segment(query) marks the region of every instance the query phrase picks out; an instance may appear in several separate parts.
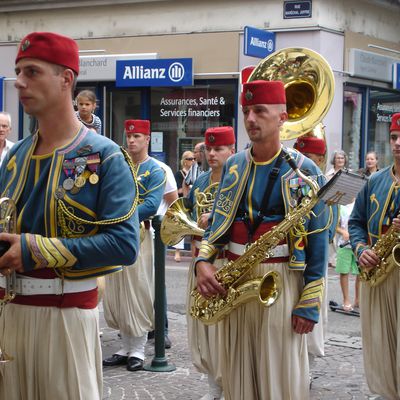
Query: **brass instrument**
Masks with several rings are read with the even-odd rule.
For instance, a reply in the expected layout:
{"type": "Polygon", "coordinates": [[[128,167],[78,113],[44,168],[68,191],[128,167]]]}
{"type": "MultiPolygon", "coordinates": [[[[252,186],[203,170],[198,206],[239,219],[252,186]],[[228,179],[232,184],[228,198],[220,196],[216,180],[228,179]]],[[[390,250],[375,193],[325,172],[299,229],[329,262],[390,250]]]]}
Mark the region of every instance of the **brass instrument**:
{"type": "MultiPolygon", "coordinates": [[[[13,200],[5,197],[0,199],[0,232],[16,233],[16,206],[13,200]]],[[[14,269],[11,275],[6,276],[6,281],[5,294],[3,299],[0,299],[0,317],[2,312],[5,305],[14,299],[16,294],[14,290],[16,286],[16,273],[14,269]]],[[[0,346],[0,364],[6,363],[13,360],[13,358],[5,353],[0,346]]]]}
{"type": "Polygon", "coordinates": [[[273,250],[286,236],[291,231],[295,231],[296,226],[302,223],[304,217],[308,215],[319,200],[318,194],[319,186],[314,180],[308,177],[299,170],[290,155],[286,154],[285,159],[290,163],[296,174],[310,186],[310,192],[302,200],[300,204],[286,215],[283,221],[264,234],[247,248],[245,252],[234,261],[230,261],[215,273],[216,280],[228,291],[225,296],[218,295],[205,299],[195,288],[191,294],[191,315],[207,325],[214,324],[221,320],[233,310],[239,306],[257,298],[264,305],[268,307],[274,304],[279,297],[282,287],[280,274],[276,271],[267,272],[264,276],[245,281],[246,277],[252,269],[265,259],[270,258],[273,254],[273,250]]]}
{"type": "Polygon", "coordinates": [[[378,239],[372,248],[375,253],[381,260],[377,266],[367,271],[360,268],[360,280],[367,283],[372,287],[375,287],[381,284],[395,267],[400,267],[400,231],[393,225],[391,225],[387,232],[378,239]]]}
{"type": "Polygon", "coordinates": [[[172,246],[178,243],[186,236],[198,236],[202,237],[204,234],[204,229],[198,227],[197,222],[192,219],[193,208],[197,209],[195,213],[199,216],[205,213],[211,212],[215,198],[219,183],[212,183],[202,192],[199,191],[195,192],[195,202],[194,206],[188,198],[179,198],[172,203],[168,209],[162,221],[160,233],[163,243],[169,246],[172,246]]]}
{"type": "Polygon", "coordinates": [[[205,213],[210,213],[212,210],[217,190],[218,190],[219,182],[208,185],[203,192],[195,192],[195,196],[196,202],[195,204],[197,216],[200,216],[205,213]]]}
{"type": "Polygon", "coordinates": [[[282,125],[280,135],[281,140],[290,140],[312,131],[317,124],[322,120],[328,111],[333,100],[334,90],[334,78],[332,70],[326,60],[319,54],[312,50],[304,48],[285,48],[271,54],[259,63],[249,77],[248,81],[261,80],[280,80],[284,83],[287,103],[287,110],[289,119],[282,125]]]}
{"type": "Polygon", "coordinates": [[[187,198],[183,197],[176,200],[171,204],[162,220],[160,231],[161,239],[165,245],[172,246],[180,242],[184,237],[189,235],[202,236],[204,235],[204,230],[198,227],[197,223],[193,220],[191,215],[193,208],[193,203],[187,198]]]}

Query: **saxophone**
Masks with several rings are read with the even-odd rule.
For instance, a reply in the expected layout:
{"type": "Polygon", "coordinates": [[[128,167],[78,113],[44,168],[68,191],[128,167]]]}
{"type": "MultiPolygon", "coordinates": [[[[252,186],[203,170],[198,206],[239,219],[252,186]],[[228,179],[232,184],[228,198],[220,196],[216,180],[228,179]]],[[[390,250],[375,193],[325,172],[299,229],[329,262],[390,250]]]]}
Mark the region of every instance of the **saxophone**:
{"type": "Polygon", "coordinates": [[[273,255],[273,250],[286,236],[292,230],[304,221],[304,217],[311,213],[312,209],[319,201],[318,193],[319,185],[312,179],[301,172],[290,155],[286,153],[285,158],[297,175],[305,181],[311,189],[298,206],[289,212],[281,222],[252,243],[240,257],[227,263],[215,273],[215,278],[227,292],[224,296],[216,295],[205,299],[195,288],[191,293],[191,316],[207,325],[215,324],[241,305],[253,300],[257,299],[266,307],[273,305],[279,297],[282,290],[282,280],[280,274],[275,271],[268,272],[263,276],[243,281],[247,274],[264,259],[269,258],[273,255]]]}
{"type": "Polygon", "coordinates": [[[387,232],[380,237],[373,246],[372,249],[381,261],[377,266],[367,271],[360,268],[360,280],[367,283],[372,287],[380,285],[388,276],[395,267],[400,267],[400,231],[393,225],[391,225],[387,232]]]}

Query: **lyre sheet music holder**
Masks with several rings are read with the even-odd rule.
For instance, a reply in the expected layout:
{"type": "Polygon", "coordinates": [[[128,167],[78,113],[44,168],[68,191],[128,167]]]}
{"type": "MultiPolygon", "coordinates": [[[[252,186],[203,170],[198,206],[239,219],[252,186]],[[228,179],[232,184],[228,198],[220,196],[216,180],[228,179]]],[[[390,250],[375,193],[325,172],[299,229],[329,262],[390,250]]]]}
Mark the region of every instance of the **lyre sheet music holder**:
{"type": "Polygon", "coordinates": [[[351,203],[368,180],[368,178],[362,175],[350,171],[346,169],[341,169],[319,190],[318,197],[324,201],[328,205],[340,204],[341,205],[346,205],[351,203]]]}

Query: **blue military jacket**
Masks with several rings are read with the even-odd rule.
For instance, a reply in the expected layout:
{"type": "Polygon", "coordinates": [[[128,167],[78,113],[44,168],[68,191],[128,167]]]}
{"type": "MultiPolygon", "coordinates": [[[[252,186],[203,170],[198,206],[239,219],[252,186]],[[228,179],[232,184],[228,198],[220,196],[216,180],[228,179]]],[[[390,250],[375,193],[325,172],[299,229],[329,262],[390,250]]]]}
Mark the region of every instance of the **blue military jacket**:
{"type": "Polygon", "coordinates": [[[139,193],[139,207],[138,205],[139,221],[141,222],[148,219],[156,214],[163,197],[166,178],[164,170],[156,162],[153,158],[149,157],[143,162],[136,165],[136,170],[139,193]]]}
{"type": "Polygon", "coordinates": [[[139,228],[137,211],[137,192],[133,169],[129,167],[126,156],[114,142],[82,126],[70,143],[47,155],[35,156],[34,152],[39,132],[19,142],[9,152],[0,172],[0,196],[12,198],[17,206],[17,233],[21,234],[22,253],[24,270],[28,272],[44,268],[53,268],[57,273],[61,273],[68,279],[78,279],[107,274],[121,269],[120,265],[130,265],[136,260],[138,248],[139,228]],[[76,177],[80,177],[80,187],[71,188],[68,183],[76,181],[76,177]]]}
{"type": "Polygon", "coordinates": [[[397,182],[393,174],[392,166],[380,170],[376,173],[372,174],[362,189],[358,194],[356,200],[352,213],[349,220],[349,227],[350,239],[353,250],[358,258],[367,245],[373,246],[378,239],[383,234],[382,227],[391,225],[391,219],[400,211],[400,186],[397,182]]]}
{"type": "MultiPolygon", "coordinates": [[[[287,236],[289,247],[290,256],[288,268],[303,272],[305,286],[300,300],[293,313],[318,322],[319,310],[322,296],[327,259],[328,247],[328,221],[329,213],[327,208],[321,200],[313,209],[313,214],[304,218],[303,224],[302,235],[298,236],[291,234],[287,236]]],[[[229,241],[229,230],[237,215],[240,202],[248,184],[248,180],[253,162],[250,148],[234,155],[228,159],[224,167],[221,181],[214,205],[211,225],[206,230],[197,261],[203,260],[213,262],[219,248],[229,241]]],[[[289,213],[298,203],[308,190],[308,186],[296,174],[287,163],[283,160],[277,180],[280,184],[280,190],[275,190],[271,197],[283,204],[285,214],[289,213]]],[[[325,183],[325,178],[317,166],[310,160],[294,149],[285,149],[294,159],[297,165],[303,172],[317,180],[320,187],[325,183]]],[[[265,187],[255,187],[251,190],[265,191],[265,187]]],[[[265,176],[266,184],[269,176],[265,176]]],[[[270,218],[267,214],[266,219],[270,218]]]]}

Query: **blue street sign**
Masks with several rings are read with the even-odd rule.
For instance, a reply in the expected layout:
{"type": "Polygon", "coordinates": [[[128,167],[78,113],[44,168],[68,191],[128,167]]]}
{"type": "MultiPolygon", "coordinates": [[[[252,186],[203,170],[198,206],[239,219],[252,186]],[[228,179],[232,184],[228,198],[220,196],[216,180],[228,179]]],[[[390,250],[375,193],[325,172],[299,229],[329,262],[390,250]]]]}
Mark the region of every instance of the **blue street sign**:
{"type": "Polygon", "coordinates": [[[399,90],[400,90],[400,63],[394,63],[393,66],[393,88],[399,90]]]}
{"type": "Polygon", "coordinates": [[[137,87],[160,86],[193,86],[193,64],[191,58],[180,58],[178,59],[165,59],[143,60],[116,60],[116,87],[137,87]]]}
{"type": "Polygon", "coordinates": [[[283,16],[284,19],[305,18],[312,18],[312,4],[311,0],[306,0],[294,1],[288,0],[290,1],[284,1],[284,5],[283,16]]]}
{"type": "Polygon", "coordinates": [[[244,31],[244,54],[248,56],[256,57],[260,58],[264,58],[275,51],[275,33],[247,26],[245,26],[244,31]]]}

